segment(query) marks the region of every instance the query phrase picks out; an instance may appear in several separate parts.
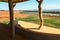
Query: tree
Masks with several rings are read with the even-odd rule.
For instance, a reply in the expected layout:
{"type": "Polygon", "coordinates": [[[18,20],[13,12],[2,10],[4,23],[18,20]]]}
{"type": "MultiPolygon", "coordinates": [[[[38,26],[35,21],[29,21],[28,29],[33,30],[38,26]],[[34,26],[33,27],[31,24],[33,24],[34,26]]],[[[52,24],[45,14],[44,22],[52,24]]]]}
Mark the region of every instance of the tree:
{"type": "Polygon", "coordinates": [[[38,29],[39,29],[43,26],[43,22],[42,11],[41,5],[43,1],[44,0],[36,0],[38,3],[39,15],[40,21],[40,25],[38,29]]]}

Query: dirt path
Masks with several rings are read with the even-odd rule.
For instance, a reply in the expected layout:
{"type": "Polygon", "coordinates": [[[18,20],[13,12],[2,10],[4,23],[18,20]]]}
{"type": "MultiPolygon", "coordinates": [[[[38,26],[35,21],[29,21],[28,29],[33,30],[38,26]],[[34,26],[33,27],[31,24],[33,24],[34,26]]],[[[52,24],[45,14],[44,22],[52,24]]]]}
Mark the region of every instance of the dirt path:
{"type": "Polygon", "coordinates": [[[40,30],[36,29],[40,26],[39,25],[27,22],[19,21],[17,22],[21,25],[22,25],[23,28],[26,28],[31,30],[32,31],[41,32],[54,34],[60,34],[60,29],[53,28],[45,26],[41,27],[41,29],[40,30]]]}

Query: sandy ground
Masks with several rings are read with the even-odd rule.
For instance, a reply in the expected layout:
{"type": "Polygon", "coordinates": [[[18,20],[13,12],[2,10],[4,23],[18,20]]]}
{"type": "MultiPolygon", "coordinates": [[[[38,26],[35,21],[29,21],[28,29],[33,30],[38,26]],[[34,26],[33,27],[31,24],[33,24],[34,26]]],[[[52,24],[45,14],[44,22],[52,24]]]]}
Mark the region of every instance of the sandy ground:
{"type": "Polygon", "coordinates": [[[19,21],[17,22],[21,25],[22,25],[23,28],[26,28],[32,31],[41,32],[54,34],[60,34],[60,29],[52,28],[53,27],[42,26],[40,30],[38,30],[39,25],[37,24],[27,22],[19,21]]]}

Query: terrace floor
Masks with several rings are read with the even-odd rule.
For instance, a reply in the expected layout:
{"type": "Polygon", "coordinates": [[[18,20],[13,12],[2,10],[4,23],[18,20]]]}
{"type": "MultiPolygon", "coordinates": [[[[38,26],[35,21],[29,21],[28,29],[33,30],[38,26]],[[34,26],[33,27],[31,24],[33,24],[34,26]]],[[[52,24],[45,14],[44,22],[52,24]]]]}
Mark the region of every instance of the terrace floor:
{"type": "MultiPolygon", "coordinates": [[[[60,29],[52,28],[51,27],[43,26],[43,27],[41,27],[41,29],[39,30],[37,29],[39,25],[36,24],[30,23],[29,22],[24,22],[24,21],[18,21],[18,24],[20,24],[20,26],[17,27],[16,29],[17,31],[16,31],[16,37],[15,37],[15,40],[60,40],[60,29]],[[20,27],[19,29],[18,27],[20,27]],[[24,29],[24,28],[26,28],[24,29]],[[21,27],[22,27],[22,28],[21,27]],[[26,30],[25,29],[26,29],[26,30]],[[28,30],[29,29],[29,30],[28,30]]],[[[12,38],[10,36],[9,28],[7,28],[9,25],[6,24],[0,24],[0,40],[10,40],[12,38]]]]}

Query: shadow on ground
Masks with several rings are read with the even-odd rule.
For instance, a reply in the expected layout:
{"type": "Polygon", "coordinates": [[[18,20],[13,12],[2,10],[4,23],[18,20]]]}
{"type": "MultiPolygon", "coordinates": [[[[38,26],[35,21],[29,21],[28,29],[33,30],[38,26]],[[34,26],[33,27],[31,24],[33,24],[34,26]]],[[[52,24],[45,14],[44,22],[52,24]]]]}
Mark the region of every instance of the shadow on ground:
{"type": "MultiPolygon", "coordinates": [[[[16,35],[15,40],[60,40],[60,35],[56,34],[50,34],[46,33],[36,32],[26,29],[22,28],[22,26],[18,25],[15,26],[16,30],[16,35]]],[[[11,40],[11,36],[10,29],[9,25],[7,24],[0,23],[0,40],[11,40]]]]}

